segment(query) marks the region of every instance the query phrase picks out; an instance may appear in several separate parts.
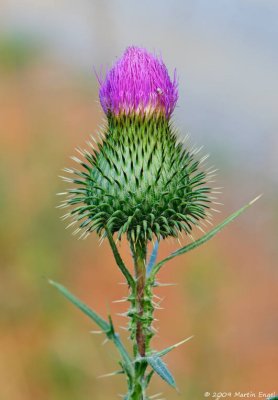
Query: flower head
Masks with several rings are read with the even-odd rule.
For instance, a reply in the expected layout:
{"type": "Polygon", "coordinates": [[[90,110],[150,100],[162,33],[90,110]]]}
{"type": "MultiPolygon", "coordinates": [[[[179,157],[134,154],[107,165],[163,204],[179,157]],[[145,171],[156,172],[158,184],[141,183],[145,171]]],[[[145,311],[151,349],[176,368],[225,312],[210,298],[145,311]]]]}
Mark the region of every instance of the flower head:
{"type": "Polygon", "coordinates": [[[100,80],[100,86],[99,95],[101,104],[103,109],[106,114],[111,113],[115,115],[135,113],[138,114],[163,114],[169,119],[175,107],[178,97],[178,93],[176,73],[174,73],[173,81],[170,78],[166,66],[161,59],[142,48],[132,46],[127,48],[123,55],[108,72],[104,80],[100,80]]]}
{"type": "Polygon", "coordinates": [[[201,229],[202,220],[210,219],[211,188],[207,184],[211,173],[202,170],[201,161],[195,158],[196,150],[192,151],[181,144],[169,119],[178,97],[176,77],[172,82],[162,61],[145,50],[130,46],[108,73],[100,88],[100,99],[108,120],[97,146],[89,142],[90,150],[79,151],[85,160],[74,157],[81,169],[65,169],[72,176],[64,178],[71,186],[61,207],[71,206],[71,211],[65,214],[65,218],[72,217],[70,225],[77,224],[76,234],[83,229],[82,237],[94,231],[104,237],[109,230],[112,234],[117,233],[119,239],[125,235],[133,242],[142,242],[151,241],[155,235],[158,240],[170,237],[177,237],[182,231],[189,235],[195,225],[201,229]]]}

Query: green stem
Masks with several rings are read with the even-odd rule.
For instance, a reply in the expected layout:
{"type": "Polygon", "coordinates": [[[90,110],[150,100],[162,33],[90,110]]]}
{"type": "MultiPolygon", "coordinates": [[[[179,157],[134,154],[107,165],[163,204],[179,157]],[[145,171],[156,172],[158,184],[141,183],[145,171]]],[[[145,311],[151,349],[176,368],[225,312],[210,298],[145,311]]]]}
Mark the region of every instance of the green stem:
{"type": "Polygon", "coordinates": [[[146,241],[139,241],[135,242],[130,239],[130,246],[134,261],[135,279],[135,289],[131,288],[131,294],[129,298],[131,303],[131,307],[129,312],[130,322],[131,339],[134,340],[135,371],[135,375],[132,381],[132,387],[127,398],[130,400],[144,400],[147,398],[145,393],[149,382],[147,378],[146,371],[148,365],[144,357],[148,354],[150,341],[153,335],[151,328],[153,310],[152,301],[152,288],[148,283],[146,276],[146,259],[147,245],[146,241]]]}
{"type": "Polygon", "coordinates": [[[141,242],[136,242],[134,245],[132,242],[132,249],[134,260],[135,275],[136,287],[136,292],[135,299],[137,312],[136,319],[136,340],[138,352],[142,358],[145,356],[146,348],[146,340],[143,323],[144,315],[144,301],[146,278],[146,244],[141,242]]]}

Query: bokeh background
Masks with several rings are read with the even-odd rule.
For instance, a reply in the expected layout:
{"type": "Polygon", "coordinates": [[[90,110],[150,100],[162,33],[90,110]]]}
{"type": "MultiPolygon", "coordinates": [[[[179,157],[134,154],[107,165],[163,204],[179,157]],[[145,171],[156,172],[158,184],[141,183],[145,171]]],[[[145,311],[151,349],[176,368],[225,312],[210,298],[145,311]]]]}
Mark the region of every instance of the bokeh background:
{"type": "MultiPolygon", "coordinates": [[[[204,392],[237,391],[254,393],[277,391],[277,332],[277,254],[278,56],[278,2],[274,0],[241,0],[131,1],[9,0],[2,0],[0,7],[0,219],[1,223],[0,244],[1,269],[0,274],[0,400],[63,400],[112,399],[126,390],[122,376],[101,380],[98,376],[117,369],[117,355],[111,344],[101,346],[103,338],[88,333],[95,326],[47,284],[47,277],[61,282],[104,316],[110,311],[114,314],[124,311],[125,305],[114,304],[126,291],[106,243],[99,247],[97,236],[93,235],[85,241],[77,241],[59,219],[61,212],[55,208],[58,200],[54,194],[65,189],[58,176],[64,166],[70,166],[75,147],[84,145],[90,134],[95,134],[104,118],[98,99],[98,86],[93,70],[105,69],[132,43],[161,53],[170,71],[177,67],[179,78],[179,102],[174,118],[181,136],[190,133],[192,144],[203,145],[211,157],[211,164],[219,169],[217,185],[223,187],[221,215],[215,217],[215,223],[260,193],[264,193],[263,198],[217,237],[201,248],[168,264],[161,273],[160,281],[179,283],[176,287],[161,288],[156,292],[162,297],[165,310],[157,312],[159,332],[153,344],[158,350],[193,334],[195,339],[167,356],[168,366],[175,374],[181,394],[171,390],[158,377],[153,379],[151,393],[162,392],[169,399],[202,399],[204,392]]],[[[177,247],[177,243],[169,242],[162,245],[159,254],[160,259],[177,247]]],[[[130,266],[128,247],[123,243],[120,250],[130,266]]],[[[121,317],[115,316],[115,323],[120,327],[126,323],[121,317]]]]}

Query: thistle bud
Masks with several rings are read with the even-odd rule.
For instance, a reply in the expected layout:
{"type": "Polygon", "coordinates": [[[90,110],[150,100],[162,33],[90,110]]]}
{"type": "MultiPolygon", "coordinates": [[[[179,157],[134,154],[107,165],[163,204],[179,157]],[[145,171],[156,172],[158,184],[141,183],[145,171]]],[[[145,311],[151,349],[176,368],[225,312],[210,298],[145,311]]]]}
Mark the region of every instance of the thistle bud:
{"type": "Polygon", "coordinates": [[[68,171],[76,175],[73,179],[66,179],[73,183],[74,187],[68,190],[68,196],[62,206],[72,206],[71,210],[66,216],[71,216],[79,224],[78,233],[82,228],[84,237],[94,230],[101,236],[108,229],[120,239],[125,233],[130,241],[152,240],[154,236],[158,239],[177,236],[182,231],[189,235],[194,225],[199,225],[200,221],[207,218],[210,199],[209,194],[211,190],[206,184],[208,175],[199,169],[200,161],[195,159],[195,154],[178,142],[177,137],[170,120],[178,98],[176,74],[172,81],[162,60],[143,49],[130,46],[103,79],[100,79],[100,101],[107,118],[107,123],[101,141],[97,143],[97,149],[82,152],[86,161],[76,159],[82,169],[68,171]]]}

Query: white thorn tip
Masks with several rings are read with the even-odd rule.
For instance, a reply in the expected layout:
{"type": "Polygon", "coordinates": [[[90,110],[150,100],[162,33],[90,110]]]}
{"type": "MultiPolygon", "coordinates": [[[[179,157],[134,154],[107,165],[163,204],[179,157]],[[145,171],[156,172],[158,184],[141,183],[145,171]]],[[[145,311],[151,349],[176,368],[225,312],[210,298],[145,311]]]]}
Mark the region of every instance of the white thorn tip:
{"type": "Polygon", "coordinates": [[[256,198],[249,202],[249,205],[252,205],[253,204],[263,196],[263,192],[262,194],[258,195],[256,198]]]}

